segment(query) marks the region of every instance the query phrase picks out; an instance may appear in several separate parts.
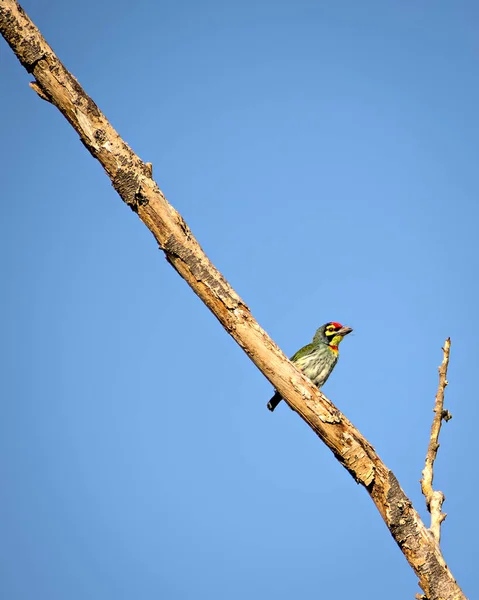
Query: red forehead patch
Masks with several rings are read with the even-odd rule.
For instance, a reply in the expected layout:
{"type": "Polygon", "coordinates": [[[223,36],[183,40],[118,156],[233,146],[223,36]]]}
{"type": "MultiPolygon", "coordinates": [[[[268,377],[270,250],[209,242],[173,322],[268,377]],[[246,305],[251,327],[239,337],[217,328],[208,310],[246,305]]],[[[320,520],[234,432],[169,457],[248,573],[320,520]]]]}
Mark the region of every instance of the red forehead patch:
{"type": "Polygon", "coordinates": [[[335,328],[340,329],[342,328],[342,325],[340,323],[336,322],[333,322],[331,323],[335,328]]]}

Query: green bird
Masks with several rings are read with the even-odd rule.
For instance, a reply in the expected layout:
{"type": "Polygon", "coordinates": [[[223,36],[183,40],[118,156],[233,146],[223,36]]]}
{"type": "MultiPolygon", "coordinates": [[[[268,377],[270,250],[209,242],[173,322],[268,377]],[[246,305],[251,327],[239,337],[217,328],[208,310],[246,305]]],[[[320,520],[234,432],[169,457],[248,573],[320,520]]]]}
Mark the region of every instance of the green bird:
{"type": "MultiPolygon", "coordinates": [[[[323,386],[329,377],[335,366],[338,360],[339,354],[338,347],[344,337],[353,331],[352,328],[343,326],[337,322],[329,322],[317,329],[312,342],[299,350],[290,360],[319,388],[323,386]]],[[[283,398],[281,396],[277,390],[274,395],[268,403],[267,408],[272,412],[283,398]]]]}

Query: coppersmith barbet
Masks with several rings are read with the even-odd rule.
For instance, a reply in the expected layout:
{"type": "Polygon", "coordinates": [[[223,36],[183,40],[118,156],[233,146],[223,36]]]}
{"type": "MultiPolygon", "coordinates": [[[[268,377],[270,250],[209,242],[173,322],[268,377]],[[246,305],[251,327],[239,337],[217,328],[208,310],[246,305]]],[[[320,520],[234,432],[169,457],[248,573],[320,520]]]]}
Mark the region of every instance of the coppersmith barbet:
{"type": "MultiPolygon", "coordinates": [[[[352,332],[352,328],[343,326],[337,322],[329,322],[319,328],[314,335],[313,341],[296,352],[290,360],[319,388],[323,386],[329,377],[335,366],[338,360],[339,354],[338,347],[345,336],[352,332]]],[[[270,411],[273,411],[282,399],[281,395],[276,391],[274,395],[268,403],[267,406],[270,411]]]]}

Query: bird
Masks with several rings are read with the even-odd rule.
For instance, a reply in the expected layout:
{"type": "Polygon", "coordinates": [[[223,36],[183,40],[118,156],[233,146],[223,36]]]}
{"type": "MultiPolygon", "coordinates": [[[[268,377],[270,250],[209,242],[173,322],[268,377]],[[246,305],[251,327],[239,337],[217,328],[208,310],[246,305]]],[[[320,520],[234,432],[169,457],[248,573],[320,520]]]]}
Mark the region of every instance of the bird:
{"type": "MultiPolygon", "coordinates": [[[[320,389],[325,383],[329,377],[337,363],[339,355],[338,347],[344,337],[353,331],[351,327],[344,326],[337,322],[329,322],[318,328],[311,343],[305,346],[295,353],[290,360],[320,389]]],[[[279,392],[275,390],[275,393],[266,406],[270,411],[274,411],[276,407],[283,399],[279,392]]]]}

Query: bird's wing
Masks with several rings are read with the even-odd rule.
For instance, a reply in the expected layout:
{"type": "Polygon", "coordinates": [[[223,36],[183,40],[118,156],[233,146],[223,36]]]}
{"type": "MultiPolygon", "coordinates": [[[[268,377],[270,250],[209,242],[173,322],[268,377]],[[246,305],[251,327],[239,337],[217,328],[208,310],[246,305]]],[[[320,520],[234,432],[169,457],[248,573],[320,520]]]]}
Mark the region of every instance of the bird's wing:
{"type": "Polygon", "coordinates": [[[298,350],[290,359],[293,362],[299,361],[298,360],[314,351],[315,347],[315,345],[311,343],[298,350]]]}

